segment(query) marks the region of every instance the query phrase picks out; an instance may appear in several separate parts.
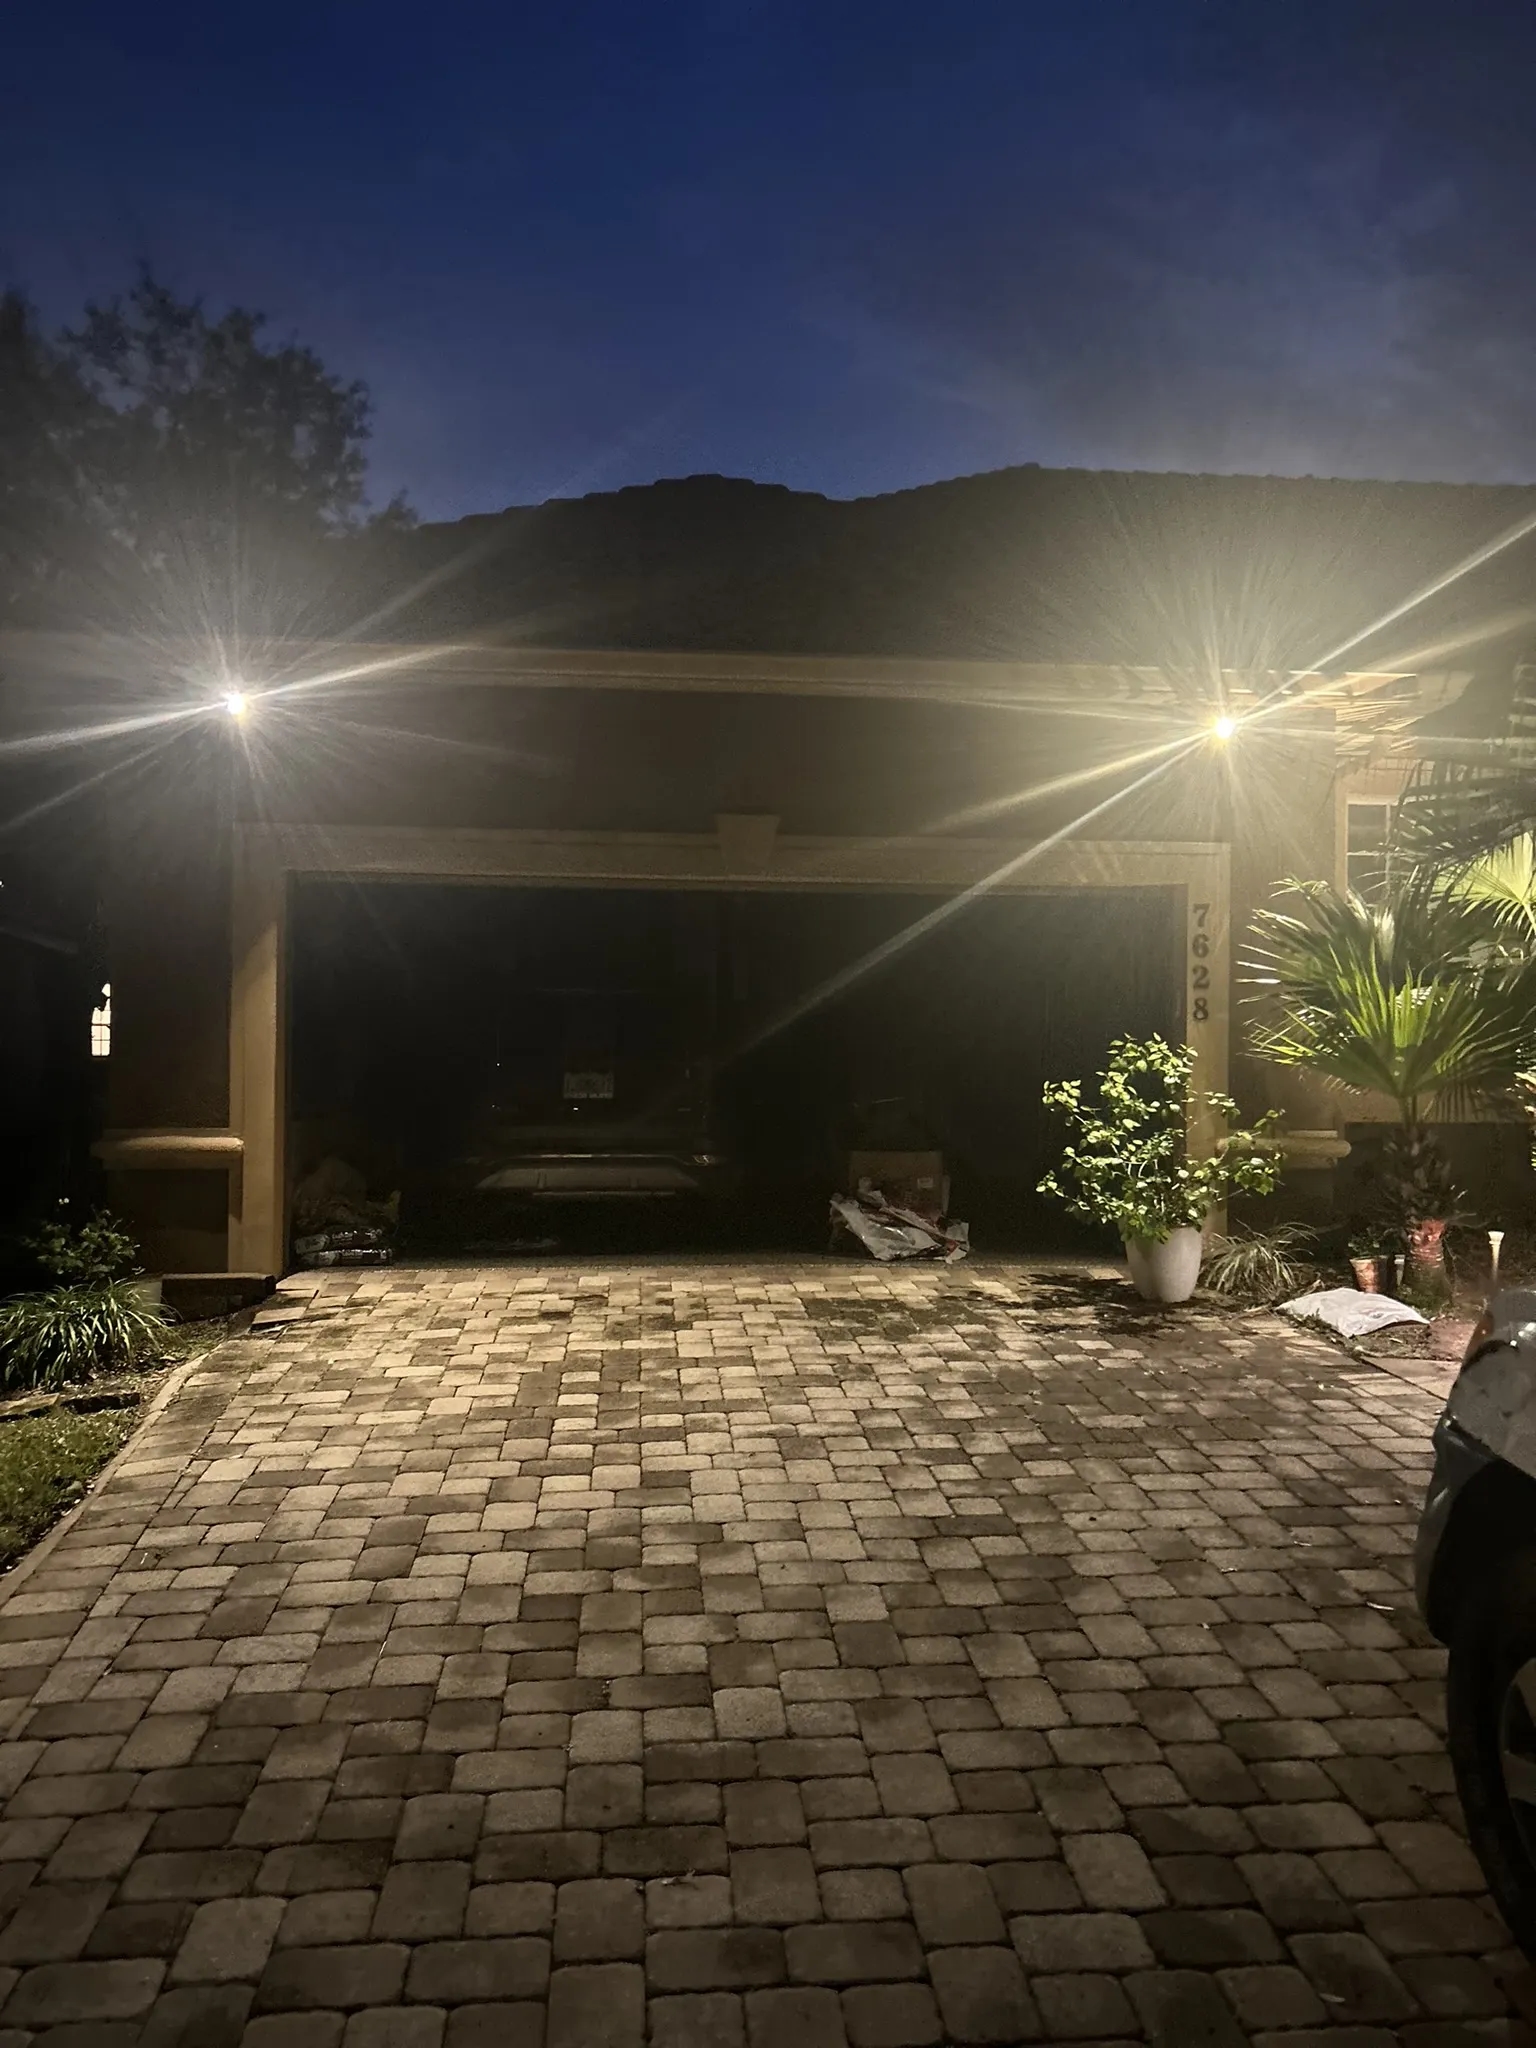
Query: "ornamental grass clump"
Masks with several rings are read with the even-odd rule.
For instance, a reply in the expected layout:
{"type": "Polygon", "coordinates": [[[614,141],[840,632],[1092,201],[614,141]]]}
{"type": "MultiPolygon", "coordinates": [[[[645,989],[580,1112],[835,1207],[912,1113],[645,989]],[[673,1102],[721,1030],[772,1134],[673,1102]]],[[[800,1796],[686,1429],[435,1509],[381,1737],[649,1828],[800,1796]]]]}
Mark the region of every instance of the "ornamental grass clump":
{"type": "Polygon", "coordinates": [[[123,1370],[155,1354],[166,1324],[163,1310],[142,1300],[126,1282],[102,1286],[57,1287],[0,1302],[0,1384],[12,1390],[49,1389],[87,1380],[99,1373],[123,1370]]]}
{"type": "Polygon", "coordinates": [[[1201,1229],[1212,1206],[1231,1192],[1266,1194],[1275,1189],[1281,1170],[1280,1152],[1267,1135],[1278,1118],[1272,1113],[1248,1131],[1235,1126],[1239,1108],[1230,1096],[1193,1087],[1194,1051],[1154,1036],[1146,1040],[1118,1039],[1110,1045],[1108,1063],[1098,1079],[1097,1101],[1085,1101],[1079,1080],[1046,1084],[1044,1103],[1064,1113],[1074,1140],[1064,1149],[1060,1166],[1040,1180],[1038,1191],[1063,1202],[1071,1213],[1113,1227],[1127,1243],[1162,1243],[1180,1229],[1201,1229]],[[1198,1119],[1225,1127],[1225,1141],[1207,1156],[1192,1155],[1187,1141],[1191,1124],[1198,1119]]]}
{"type": "Polygon", "coordinates": [[[1271,1303],[1300,1294],[1312,1281],[1315,1273],[1308,1256],[1316,1244],[1315,1233],[1299,1224],[1281,1224],[1269,1230],[1237,1229],[1214,1241],[1203,1277],[1212,1290],[1233,1299],[1256,1303],[1271,1303]]]}

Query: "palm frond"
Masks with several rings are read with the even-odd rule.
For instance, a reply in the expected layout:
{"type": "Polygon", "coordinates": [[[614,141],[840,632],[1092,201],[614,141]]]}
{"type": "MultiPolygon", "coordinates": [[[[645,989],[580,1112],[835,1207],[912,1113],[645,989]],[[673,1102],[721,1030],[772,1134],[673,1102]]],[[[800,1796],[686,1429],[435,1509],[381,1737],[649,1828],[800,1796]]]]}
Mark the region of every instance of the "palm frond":
{"type": "Polygon", "coordinates": [[[1481,761],[1439,761],[1423,765],[1409,784],[1397,806],[1393,824],[1394,849],[1415,869],[1466,866],[1509,846],[1536,829],[1536,765],[1505,755],[1481,761]]]}
{"type": "Polygon", "coordinates": [[[1521,661],[1513,672],[1502,737],[1437,744],[1435,757],[1420,764],[1395,811],[1392,851],[1415,869],[1462,868],[1499,853],[1536,830],[1536,665],[1521,661]]]}
{"type": "Polygon", "coordinates": [[[1487,915],[1491,934],[1512,941],[1524,951],[1536,946],[1536,839],[1528,832],[1465,866],[1448,871],[1441,884],[1443,893],[1487,915]]]}

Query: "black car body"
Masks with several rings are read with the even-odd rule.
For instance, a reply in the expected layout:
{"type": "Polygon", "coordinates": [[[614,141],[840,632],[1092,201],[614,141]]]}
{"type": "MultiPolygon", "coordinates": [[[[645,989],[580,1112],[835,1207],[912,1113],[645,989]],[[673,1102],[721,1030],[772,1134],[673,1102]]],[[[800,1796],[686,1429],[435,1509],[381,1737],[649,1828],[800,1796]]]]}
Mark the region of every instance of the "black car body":
{"type": "Polygon", "coordinates": [[[1435,1434],[1435,1464],[1420,1521],[1415,1560],[1419,1607],[1432,1632],[1448,1647],[1447,1702],[1448,1740],[1470,1838],[1496,1900],[1522,1947],[1536,1957],[1536,1293],[1520,1289],[1498,1293],[1477,1325],[1435,1434]]]}

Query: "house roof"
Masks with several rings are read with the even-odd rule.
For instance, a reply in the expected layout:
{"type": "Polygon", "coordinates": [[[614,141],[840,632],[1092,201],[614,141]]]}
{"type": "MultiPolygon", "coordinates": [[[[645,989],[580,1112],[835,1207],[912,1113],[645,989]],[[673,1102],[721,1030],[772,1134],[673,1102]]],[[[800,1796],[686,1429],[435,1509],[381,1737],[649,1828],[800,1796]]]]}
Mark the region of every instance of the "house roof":
{"type": "Polygon", "coordinates": [[[368,641],[494,639],[527,647],[616,648],[1152,667],[1184,671],[1469,668],[1531,637],[1536,620],[1536,487],[1047,470],[1029,465],[849,502],[736,479],[702,475],[349,542],[368,641]]]}
{"type": "Polygon", "coordinates": [[[83,683],[153,673],[172,690],[222,672],[277,676],[326,668],[620,687],[788,688],[977,698],[1170,691],[1209,703],[1218,670],[1232,696],[1319,671],[1348,681],[1328,694],[1364,732],[1412,723],[1449,733],[1497,729],[1515,658],[1536,648],[1536,487],[1056,470],[1023,466],[848,502],[739,479],[700,476],[334,542],[248,580],[225,632],[215,589],[200,581],[180,634],[170,585],[150,593],[151,631],[119,609],[111,625],[72,612],[41,637],[73,644],[43,659],[34,636],[8,635],[6,670],[68,671],[83,683]],[[1437,679],[1404,688],[1390,705],[1395,676],[1437,679]]]}

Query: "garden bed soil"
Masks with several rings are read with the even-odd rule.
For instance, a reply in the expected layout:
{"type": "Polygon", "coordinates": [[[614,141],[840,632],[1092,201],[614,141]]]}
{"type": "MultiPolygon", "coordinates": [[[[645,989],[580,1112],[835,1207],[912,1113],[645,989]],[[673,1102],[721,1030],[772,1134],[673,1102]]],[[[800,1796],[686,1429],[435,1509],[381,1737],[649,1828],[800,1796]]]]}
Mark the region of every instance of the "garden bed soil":
{"type": "Polygon", "coordinates": [[[1397,1358],[1423,1358],[1456,1363],[1462,1357],[1475,1320],[1475,1313],[1468,1313],[1464,1307],[1454,1306],[1445,1314],[1434,1318],[1430,1323],[1393,1326],[1357,1340],[1356,1347],[1366,1355],[1397,1358]]]}

